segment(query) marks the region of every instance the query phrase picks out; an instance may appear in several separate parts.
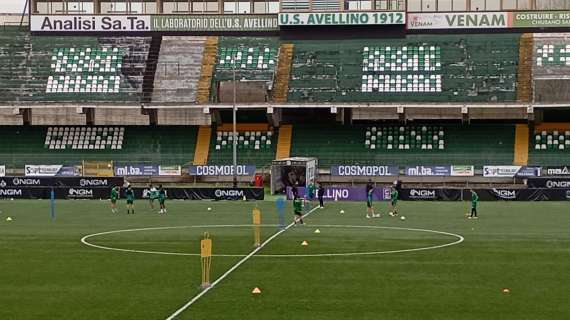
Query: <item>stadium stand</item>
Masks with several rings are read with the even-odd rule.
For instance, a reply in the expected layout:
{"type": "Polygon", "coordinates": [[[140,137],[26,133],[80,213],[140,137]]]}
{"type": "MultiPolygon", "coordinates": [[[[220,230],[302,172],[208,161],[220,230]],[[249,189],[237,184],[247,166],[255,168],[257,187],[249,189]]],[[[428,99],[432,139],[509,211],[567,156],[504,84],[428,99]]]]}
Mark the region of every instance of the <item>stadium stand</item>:
{"type": "MultiPolygon", "coordinates": [[[[237,80],[258,81],[264,82],[267,91],[272,90],[278,58],[278,50],[279,46],[277,38],[235,37],[221,37],[219,40],[219,45],[217,54],[215,71],[213,77],[213,88],[217,88],[219,83],[225,81],[233,80],[234,72],[237,80]]],[[[212,90],[213,101],[218,101],[219,92],[212,90]]]]}
{"type": "MultiPolygon", "coordinates": [[[[243,124],[238,127],[238,164],[255,165],[260,168],[269,167],[271,163],[275,158],[275,144],[277,136],[273,129],[264,124],[254,125],[247,125],[243,124]]],[[[216,133],[212,135],[208,164],[231,164],[233,157],[233,146],[231,130],[231,125],[223,125],[217,128],[216,133]]]]}
{"type": "Polygon", "coordinates": [[[181,102],[195,102],[198,89],[198,83],[202,66],[202,60],[206,37],[185,37],[165,36],[162,40],[154,81],[154,89],[152,95],[152,103],[158,103],[181,102]]]}
{"type": "Polygon", "coordinates": [[[194,155],[197,128],[192,126],[183,126],[155,127],[151,130],[144,126],[53,126],[49,127],[41,126],[22,126],[14,127],[0,126],[0,135],[10,138],[11,143],[0,143],[0,157],[7,164],[13,167],[22,167],[26,164],[78,164],[85,160],[112,160],[119,163],[144,163],[170,165],[181,165],[191,162],[194,155]]]}
{"type": "Polygon", "coordinates": [[[570,160],[570,124],[564,123],[551,123],[536,126],[530,141],[529,150],[529,164],[534,165],[567,165],[570,160]]]}
{"type": "Polygon", "coordinates": [[[289,102],[347,102],[418,101],[437,102],[460,101],[514,101],[516,97],[516,87],[519,35],[500,34],[490,38],[483,35],[467,35],[409,36],[405,39],[326,41],[295,41],[292,75],[289,84],[289,102]]]}
{"type": "Polygon", "coordinates": [[[534,55],[533,66],[534,100],[537,102],[565,102],[570,100],[569,83],[567,76],[570,72],[570,36],[563,33],[545,33],[543,34],[534,34],[534,55]]]}
{"type": "Polygon", "coordinates": [[[405,126],[381,125],[371,126],[355,125],[351,126],[306,124],[293,126],[293,139],[291,156],[303,156],[318,157],[320,167],[343,164],[374,164],[397,165],[454,165],[471,164],[475,165],[498,164],[511,164],[513,160],[513,152],[515,129],[514,125],[472,125],[468,126],[450,125],[425,125],[405,126]],[[371,148],[373,132],[372,128],[376,128],[375,148],[371,148]]]}
{"type": "Polygon", "coordinates": [[[148,53],[148,38],[127,37],[123,38],[69,37],[36,37],[18,29],[4,28],[0,33],[0,89],[3,93],[0,97],[0,101],[18,102],[47,101],[117,101],[139,101],[142,88],[142,81],[148,53]]]}

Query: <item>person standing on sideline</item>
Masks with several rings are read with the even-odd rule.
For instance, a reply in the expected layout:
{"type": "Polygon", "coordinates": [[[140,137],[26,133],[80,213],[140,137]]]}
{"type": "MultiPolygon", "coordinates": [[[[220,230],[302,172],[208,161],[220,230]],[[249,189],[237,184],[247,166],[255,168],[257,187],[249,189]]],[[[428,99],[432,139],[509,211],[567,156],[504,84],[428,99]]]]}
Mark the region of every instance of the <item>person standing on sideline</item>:
{"type": "Polygon", "coordinates": [[[398,214],[397,209],[397,205],[399,198],[399,193],[394,184],[391,188],[390,199],[390,207],[391,211],[389,213],[390,216],[397,216],[398,214]]]}
{"type": "Polygon", "coordinates": [[[380,217],[380,214],[376,215],[375,212],[374,208],[372,203],[373,199],[374,186],[371,180],[369,180],[366,186],[367,206],[367,211],[366,218],[380,217]]]}
{"type": "Polygon", "coordinates": [[[315,198],[316,187],[314,183],[309,183],[306,188],[306,198],[308,201],[310,205],[310,208],[307,209],[312,209],[315,198]]]}
{"type": "Polygon", "coordinates": [[[154,202],[157,198],[158,199],[158,189],[151,184],[149,186],[149,191],[148,195],[150,204],[151,210],[154,210],[154,202]]]}
{"type": "Polygon", "coordinates": [[[317,191],[317,195],[319,203],[320,210],[324,208],[324,197],[325,189],[322,183],[320,182],[319,182],[317,191]]]}
{"type": "Polygon", "coordinates": [[[129,214],[131,210],[133,215],[134,213],[135,215],[134,202],[135,196],[134,191],[130,185],[127,188],[127,190],[125,192],[126,201],[127,205],[127,214],[129,214]]]}
{"type": "Polygon", "coordinates": [[[471,193],[471,213],[468,219],[478,219],[477,212],[477,207],[479,199],[478,194],[472,189],[470,189],[471,193]]]}
{"type": "Polygon", "coordinates": [[[111,208],[113,213],[118,213],[117,206],[116,204],[118,199],[119,199],[120,188],[118,186],[114,186],[111,191],[110,198],[111,204],[111,208]]]}
{"type": "Polygon", "coordinates": [[[165,204],[166,197],[166,192],[161,184],[160,186],[159,184],[159,188],[157,192],[157,197],[159,202],[160,208],[160,213],[162,214],[166,214],[167,212],[167,210],[165,204]]]}

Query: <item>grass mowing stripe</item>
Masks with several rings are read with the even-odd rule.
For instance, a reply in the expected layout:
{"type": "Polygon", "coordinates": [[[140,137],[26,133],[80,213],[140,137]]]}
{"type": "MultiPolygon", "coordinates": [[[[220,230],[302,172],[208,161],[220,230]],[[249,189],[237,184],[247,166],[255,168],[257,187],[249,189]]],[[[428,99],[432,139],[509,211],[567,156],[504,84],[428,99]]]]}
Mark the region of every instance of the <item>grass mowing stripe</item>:
{"type": "MultiPolygon", "coordinates": [[[[206,288],[197,295],[190,300],[184,305],[168,317],[167,316],[166,320],[172,320],[174,319],[188,308],[197,301],[209,291],[213,288],[241,265],[251,258],[265,246],[278,236],[286,231],[296,224],[293,222],[281,230],[280,230],[263,242],[260,246],[256,248],[243,258],[217,279],[210,286],[206,288]]],[[[317,209],[320,208],[317,206],[301,217],[304,218],[308,216],[317,209]]]]}

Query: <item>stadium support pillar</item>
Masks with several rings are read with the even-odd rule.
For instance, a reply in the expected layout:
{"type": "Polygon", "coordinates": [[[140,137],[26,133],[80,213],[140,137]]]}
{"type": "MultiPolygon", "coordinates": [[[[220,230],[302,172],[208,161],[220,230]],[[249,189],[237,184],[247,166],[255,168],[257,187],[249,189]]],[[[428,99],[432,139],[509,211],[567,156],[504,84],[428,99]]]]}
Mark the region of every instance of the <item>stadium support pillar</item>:
{"type": "Polygon", "coordinates": [[[209,150],[212,130],[210,126],[200,126],[198,133],[193,164],[196,165],[203,165],[207,164],[208,159],[209,155],[209,150]]]}
{"type": "Polygon", "coordinates": [[[290,156],[292,137],[292,133],[293,129],[292,125],[281,125],[279,129],[279,134],[277,147],[276,154],[276,160],[287,158],[290,156]]]}
{"type": "Polygon", "coordinates": [[[529,128],[527,124],[516,124],[515,138],[514,163],[516,165],[527,165],[528,161],[529,145],[529,128]]]}
{"type": "Polygon", "coordinates": [[[157,13],[162,14],[163,12],[163,0],[156,0],[157,13]]]}
{"type": "Polygon", "coordinates": [[[100,14],[101,12],[101,4],[100,0],[93,0],[93,6],[94,14],[100,14]]]}

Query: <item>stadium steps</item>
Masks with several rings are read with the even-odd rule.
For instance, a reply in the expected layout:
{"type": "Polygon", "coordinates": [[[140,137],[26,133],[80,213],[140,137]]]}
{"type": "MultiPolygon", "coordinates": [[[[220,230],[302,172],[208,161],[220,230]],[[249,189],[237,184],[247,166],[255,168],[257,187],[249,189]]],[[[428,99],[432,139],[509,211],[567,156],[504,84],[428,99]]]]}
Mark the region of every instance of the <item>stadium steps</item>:
{"type": "Polygon", "coordinates": [[[529,130],[528,125],[524,124],[516,124],[515,134],[514,155],[514,165],[528,165],[529,147],[529,130]]]}
{"type": "Polygon", "coordinates": [[[519,43],[519,65],[517,79],[517,101],[522,102],[530,102],[532,99],[532,77],[533,55],[533,49],[534,45],[533,36],[531,33],[526,33],[521,36],[519,43]]]}
{"type": "Polygon", "coordinates": [[[203,165],[207,164],[209,153],[210,143],[212,130],[210,126],[200,126],[198,133],[196,146],[193,164],[196,165],[203,165]]]}
{"type": "Polygon", "coordinates": [[[202,65],[204,46],[207,37],[169,36],[164,36],[162,39],[156,72],[154,79],[154,91],[152,92],[152,101],[155,103],[168,103],[195,102],[202,65]]]}
{"type": "Polygon", "coordinates": [[[215,68],[218,49],[218,37],[213,36],[206,38],[202,63],[202,67],[199,80],[196,100],[199,104],[204,104],[210,101],[210,93],[213,73],[215,68]]]}
{"type": "Polygon", "coordinates": [[[281,125],[279,132],[279,136],[277,146],[276,157],[277,161],[279,159],[287,158],[290,156],[292,137],[292,133],[293,129],[292,125],[281,125]]]}
{"type": "Polygon", "coordinates": [[[281,44],[279,51],[279,55],[278,66],[275,78],[275,82],[273,94],[273,102],[283,103],[287,102],[287,97],[289,89],[289,80],[291,72],[292,62],[293,58],[294,44],[281,44]]]}
{"type": "Polygon", "coordinates": [[[151,101],[154,89],[154,84],[157,67],[158,59],[160,53],[162,38],[161,36],[152,37],[149,50],[149,58],[147,61],[145,70],[143,78],[142,89],[142,101],[146,103],[152,102],[151,101]]]}

